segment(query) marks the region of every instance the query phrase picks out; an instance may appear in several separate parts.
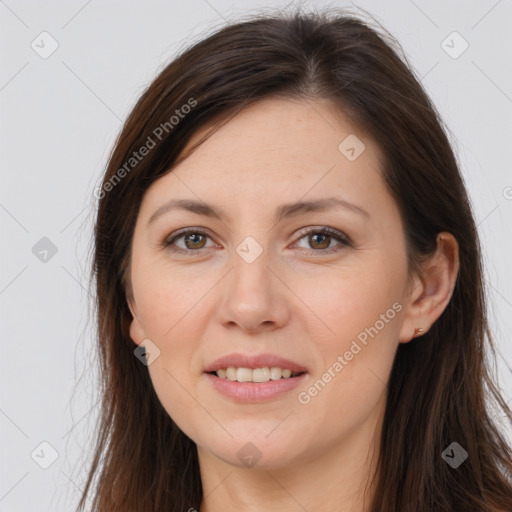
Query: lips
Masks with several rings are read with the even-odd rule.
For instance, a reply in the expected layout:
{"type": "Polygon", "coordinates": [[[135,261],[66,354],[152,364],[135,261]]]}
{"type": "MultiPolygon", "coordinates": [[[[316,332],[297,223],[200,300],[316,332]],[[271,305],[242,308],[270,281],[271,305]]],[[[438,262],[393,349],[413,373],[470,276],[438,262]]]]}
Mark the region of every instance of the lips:
{"type": "Polygon", "coordinates": [[[277,367],[290,370],[294,373],[303,373],[308,371],[307,368],[300,364],[288,359],[272,354],[245,355],[237,353],[233,353],[221,357],[206,366],[204,370],[205,373],[215,372],[220,369],[225,369],[229,367],[255,369],[269,367],[277,367]]]}

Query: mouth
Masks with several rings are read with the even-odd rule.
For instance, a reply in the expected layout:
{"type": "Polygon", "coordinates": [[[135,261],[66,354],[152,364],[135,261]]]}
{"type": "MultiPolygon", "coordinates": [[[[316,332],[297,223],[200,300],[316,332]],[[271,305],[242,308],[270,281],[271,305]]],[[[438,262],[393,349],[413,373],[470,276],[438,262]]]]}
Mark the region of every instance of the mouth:
{"type": "Polygon", "coordinates": [[[304,382],[308,374],[308,369],[304,366],[289,359],[272,354],[248,354],[232,353],[224,356],[214,361],[205,367],[203,371],[207,381],[214,391],[223,397],[237,403],[253,403],[267,401],[280,397],[287,398],[286,394],[304,382]]]}

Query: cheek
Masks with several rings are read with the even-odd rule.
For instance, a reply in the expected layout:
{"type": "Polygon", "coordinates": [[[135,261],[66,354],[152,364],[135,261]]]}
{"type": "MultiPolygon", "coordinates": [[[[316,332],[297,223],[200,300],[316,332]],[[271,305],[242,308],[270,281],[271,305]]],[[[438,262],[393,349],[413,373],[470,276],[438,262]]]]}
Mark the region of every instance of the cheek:
{"type": "Polygon", "coordinates": [[[365,332],[377,323],[377,330],[383,334],[380,338],[389,338],[396,331],[398,306],[392,307],[401,297],[398,291],[399,280],[377,269],[367,267],[353,267],[338,273],[319,275],[314,279],[301,280],[295,290],[298,297],[303,298],[307,307],[300,307],[306,317],[302,320],[309,326],[311,339],[316,341],[318,348],[328,353],[332,350],[341,351],[348,350],[351,341],[359,336],[364,342],[365,332]],[[384,314],[384,320],[380,319],[384,314]]]}
{"type": "Polygon", "coordinates": [[[183,324],[187,326],[187,331],[195,325],[189,322],[189,315],[194,316],[194,312],[200,305],[202,299],[214,283],[208,280],[208,275],[200,276],[184,269],[169,267],[160,262],[154,261],[140,266],[138,275],[134,271],[134,284],[140,316],[150,338],[165,344],[175,339],[177,332],[184,329],[183,324]]]}
{"type": "Polygon", "coordinates": [[[203,337],[204,327],[210,313],[206,313],[204,309],[207,302],[207,293],[212,287],[215,281],[210,282],[205,276],[199,276],[178,268],[166,268],[161,262],[140,266],[136,281],[137,305],[146,335],[160,349],[160,355],[148,368],[155,391],[164,408],[177,424],[182,428],[182,422],[187,422],[194,413],[194,380],[200,372],[196,355],[199,349],[199,343],[203,337]]]}
{"type": "MultiPolygon", "coordinates": [[[[171,419],[177,424],[180,429],[195,438],[195,431],[198,425],[204,425],[209,419],[199,407],[196,401],[197,399],[190,384],[190,372],[187,376],[187,366],[185,361],[179,362],[175,365],[169,364],[169,359],[167,354],[162,351],[161,357],[154,361],[148,368],[154,390],[162,406],[171,419]]],[[[176,361],[181,358],[177,356],[173,359],[176,361]]]]}
{"type": "Polygon", "coordinates": [[[201,319],[205,317],[197,313],[200,311],[192,306],[197,303],[194,297],[185,298],[174,291],[170,292],[159,289],[151,297],[156,300],[146,302],[145,320],[150,337],[160,349],[160,356],[147,368],[156,394],[167,413],[180,428],[188,433],[197,425],[209,419],[202,416],[202,411],[197,405],[197,394],[195,388],[197,376],[200,370],[197,366],[197,360],[196,356],[203,330],[201,319]]]}
{"type": "Polygon", "coordinates": [[[363,415],[374,407],[381,397],[384,390],[398,344],[398,336],[402,309],[396,276],[387,275],[376,267],[373,272],[367,267],[366,273],[361,270],[348,273],[344,276],[332,276],[328,279],[315,281],[317,285],[324,283],[324,286],[311,286],[301,291],[308,299],[307,304],[322,319],[321,336],[309,321],[309,335],[318,353],[320,364],[313,379],[308,383],[310,387],[302,390],[306,393],[304,400],[316,401],[315,410],[335,411],[349,421],[363,415]]]}

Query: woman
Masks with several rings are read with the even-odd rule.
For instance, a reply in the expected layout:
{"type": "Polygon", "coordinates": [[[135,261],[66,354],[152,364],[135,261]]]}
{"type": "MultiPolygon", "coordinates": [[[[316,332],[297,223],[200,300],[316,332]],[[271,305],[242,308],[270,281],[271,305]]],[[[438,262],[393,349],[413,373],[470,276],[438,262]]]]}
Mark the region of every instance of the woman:
{"type": "Polygon", "coordinates": [[[182,53],[164,69],[143,94],[127,120],[113,151],[98,196],[94,266],[103,390],[102,414],[95,456],[79,509],[83,509],[95,475],[100,476],[92,496],[97,511],[337,510],[359,512],[512,511],[511,449],[495,422],[491,407],[497,404],[510,420],[512,415],[483,362],[492,343],[487,321],[478,235],[462,179],[438,114],[417,80],[384,37],[355,17],[334,13],[266,16],[226,27],[182,53]]]}

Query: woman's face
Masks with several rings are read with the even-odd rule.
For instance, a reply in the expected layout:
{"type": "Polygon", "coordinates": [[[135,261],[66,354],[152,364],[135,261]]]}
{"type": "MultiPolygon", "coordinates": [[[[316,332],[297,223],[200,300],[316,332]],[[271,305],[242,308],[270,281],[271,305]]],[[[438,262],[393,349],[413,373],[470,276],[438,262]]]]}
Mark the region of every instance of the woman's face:
{"type": "MultiPolygon", "coordinates": [[[[131,336],[138,345],[144,341],[153,359],[148,368],[154,388],[164,408],[184,433],[197,443],[200,453],[239,466],[275,468],[313,459],[351,445],[355,452],[361,432],[374,433],[379,426],[385,406],[385,388],[398,344],[409,340],[414,327],[407,317],[408,286],[404,232],[399,210],[384,184],[376,145],[324,102],[274,100],[263,100],[237,115],[167,175],[155,182],[143,197],[134,234],[130,275],[133,290],[131,336]],[[190,208],[170,207],[169,201],[186,201],[190,208]]],[[[188,142],[193,144],[203,132],[188,142]]]]}

